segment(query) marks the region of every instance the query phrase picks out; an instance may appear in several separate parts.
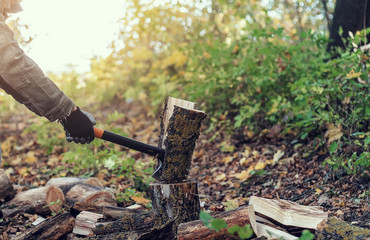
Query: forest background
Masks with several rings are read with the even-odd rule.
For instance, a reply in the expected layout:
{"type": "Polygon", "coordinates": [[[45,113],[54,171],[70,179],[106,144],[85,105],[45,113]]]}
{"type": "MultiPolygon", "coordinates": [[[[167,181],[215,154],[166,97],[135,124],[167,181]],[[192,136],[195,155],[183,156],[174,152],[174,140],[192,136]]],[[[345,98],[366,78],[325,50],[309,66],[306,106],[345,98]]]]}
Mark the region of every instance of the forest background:
{"type": "MultiPolygon", "coordinates": [[[[149,1],[129,0],[126,12],[120,20],[120,33],[116,39],[112,39],[111,54],[107,57],[97,56],[91,60],[91,70],[85,74],[72,70],[61,73],[48,73],[51,79],[80,107],[96,114],[99,125],[121,134],[128,135],[120,120],[124,118],[125,110],[113,112],[103,118],[96,113],[103,109],[125,103],[144,106],[147,115],[158,116],[165,98],[171,96],[196,102],[198,107],[208,114],[205,131],[210,136],[209,141],[221,142],[220,152],[234,152],[238,146],[225,139],[234,139],[240,144],[261,140],[267,135],[284,140],[305,159],[318,154],[334,176],[352,175],[360,177],[368,176],[370,139],[369,124],[370,110],[368,70],[370,57],[360,47],[366,44],[366,29],[344,34],[349,37],[343,40],[348,49],[336,48],[335,57],[327,52],[329,32],[333,19],[335,1],[287,0],[246,1],[238,0],[188,1],[149,1]]],[[[67,144],[63,137],[63,130],[41,118],[28,119],[29,127],[24,131],[34,133],[37,137],[37,143],[50,154],[59,151],[55,146],[62,146],[63,152],[62,159],[69,167],[59,166],[53,170],[55,175],[94,175],[103,168],[122,176],[135,180],[135,187],[126,190],[121,197],[126,200],[146,189],[141,186],[149,183],[153,165],[151,161],[138,164],[128,153],[104,147],[102,141],[95,141],[89,146],[67,144]]],[[[0,98],[0,121],[5,121],[19,111],[27,111],[1,91],[0,98]]],[[[33,44],[22,36],[22,31],[28,29],[15,20],[9,23],[16,32],[22,44],[33,44]]],[[[236,176],[243,182],[257,172],[249,168],[245,174],[236,176]]],[[[11,139],[1,144],[5,156],[10,148],[11,139]]],[[[339,33],[343,35],[343,29],[339,28],[339,33]]],[[[369,197],[368,191],[363,197],[369,197]]]]}

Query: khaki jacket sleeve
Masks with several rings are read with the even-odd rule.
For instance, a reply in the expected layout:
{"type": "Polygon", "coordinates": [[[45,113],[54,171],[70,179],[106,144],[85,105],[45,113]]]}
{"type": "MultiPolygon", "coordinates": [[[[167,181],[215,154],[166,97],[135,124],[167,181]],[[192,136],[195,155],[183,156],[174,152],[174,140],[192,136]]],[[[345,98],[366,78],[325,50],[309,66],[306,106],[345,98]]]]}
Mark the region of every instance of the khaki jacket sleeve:
{"type": "Polygon", "coordinates": [[[0,12],[0,88],[3,88],[7,93],[11,95],[19,102],[23,104],[29,109],[38,115],[46,117],[48,120],[53,121],[61,119],[68,116],[71,112],[75,105],[42,71],[34,61],[27,56],[19,46],[17,42],[14,38],[14,34],[5,23],[5,18],[0,12]]]}

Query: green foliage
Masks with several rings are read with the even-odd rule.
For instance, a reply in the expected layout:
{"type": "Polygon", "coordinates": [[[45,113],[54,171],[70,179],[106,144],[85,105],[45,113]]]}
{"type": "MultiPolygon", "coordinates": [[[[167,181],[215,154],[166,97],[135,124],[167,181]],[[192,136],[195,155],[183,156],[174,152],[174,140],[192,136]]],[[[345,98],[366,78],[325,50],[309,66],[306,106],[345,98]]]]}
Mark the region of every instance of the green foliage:
{"type": "Polygon", "coordinates": [[[35,123],[34,123],[27,128],[24,132],[27,133],[32,132],[36,134],[38,145],[39,143],[42,148],[47,150],[47,154],[49,154],[53,151],[56,146],[64,146],[66,142],[64,132],[62,128],[60,127],[56,127],[55,123],[52,123],[44,119],[38,119],[40,120],[35,123]]]}
{"type": "Polygon", "coordinates": [[[200,215],[200,219],[202,220],[204,224],[207,228],[215,230],[216,232],[220,232],[221,230],[226,229],[225,235],[228,235],[229,237],[233,237],[236,239],[250,239],[253,235],[253,230],[252,230],[250,225],[249,224],[242,227],[237,225],[232,225],[234,226],[229,227],[225,221],[221,219],[216,219],[209,214],[205,212],[201,211],[200,215]]]}
{"type": "MultiPolygon", "coordinates": [[[[64,166],[57,166],[51,170],[50,174],[57,174],[67,169],[67,173],[70,173],[75,176],[81,175],[88,176],[92,176],[100,170],[105,169],[118,177],[123,177],[132,181],[134,187],[139,191],[146,191],[151,179],[150,175],[153,171],[153,163],[149,162],[137,161],[131,157],[124,151],[119,148],[115,148],[114,143],[108,143],[100,139],[96,139],[91,143],[87,145],[68,143],[65,139],[65,134],[61,126],[55,123],[51,123],[46,120],[40,120],[26,129],[24,133],[34,133],[40,147],[47,150],[47,154],[52,154],[62,147],[64,150],[63,157],[63,161],[68,164],[68,169],[64,166]]],[[[125,135],[121,128],[116,127],[115,123],[125,116],[117,112],[107,115],[104,127],[107,127],[118,134],[125,135]]]]}
{"type": "Polygon", "coordinates": [[[314,234],[313,234],[308,230],[304,230],[302,233],[301,238],[300,236],[299,240],[313,240],[314,238],[314,234]]]}

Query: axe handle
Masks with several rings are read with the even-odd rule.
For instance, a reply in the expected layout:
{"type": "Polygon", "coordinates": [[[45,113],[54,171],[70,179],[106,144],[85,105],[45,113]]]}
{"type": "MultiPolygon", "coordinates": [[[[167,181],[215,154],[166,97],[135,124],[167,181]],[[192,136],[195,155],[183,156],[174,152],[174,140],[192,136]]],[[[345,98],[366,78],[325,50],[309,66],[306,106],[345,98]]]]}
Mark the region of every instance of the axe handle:
{"type": "Polygon", "coordinates": [[[117,144],[118,144],[125,147],[145,153],[151,156],[157,157],[162,161],[164,158],[165,150],[157,147],[140,142],[126,137],[121,136],[117,134],[101,129],[94,127],[94,131],[95,137],[117,144]]]}

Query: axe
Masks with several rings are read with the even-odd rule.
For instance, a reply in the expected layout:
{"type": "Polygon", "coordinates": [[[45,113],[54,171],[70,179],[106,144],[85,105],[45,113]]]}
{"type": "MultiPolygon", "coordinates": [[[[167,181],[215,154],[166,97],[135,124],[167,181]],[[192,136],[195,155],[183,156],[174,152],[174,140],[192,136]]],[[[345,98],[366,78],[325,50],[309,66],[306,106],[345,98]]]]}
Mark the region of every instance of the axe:
{"type": "Polygon", "coordinates": [[[157,147],[144,143],[125,137],[105,130],[94,127],[94,133],[96,138],[102,139],[122,146],[141,152],[157,158],[159,161],[159,165],[152,175],[153,178],[159,181],[160,181],[160,173],[164,159],[165,154],[165,150],[161,148],[157,147]]]}

